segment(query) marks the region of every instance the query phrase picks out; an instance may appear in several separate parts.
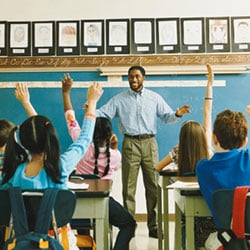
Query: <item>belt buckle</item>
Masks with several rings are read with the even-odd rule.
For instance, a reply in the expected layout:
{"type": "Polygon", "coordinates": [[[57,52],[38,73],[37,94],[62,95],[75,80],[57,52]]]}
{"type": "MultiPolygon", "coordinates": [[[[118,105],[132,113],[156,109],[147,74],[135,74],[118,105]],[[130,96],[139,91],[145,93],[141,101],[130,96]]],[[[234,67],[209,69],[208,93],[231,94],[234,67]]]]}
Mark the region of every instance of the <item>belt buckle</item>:
{"type": "Polygon", "coordinates": [[[138,139],[141,140],[150,138],[150,135],[146,134],[142,134],[138,136],[138,139]]]}

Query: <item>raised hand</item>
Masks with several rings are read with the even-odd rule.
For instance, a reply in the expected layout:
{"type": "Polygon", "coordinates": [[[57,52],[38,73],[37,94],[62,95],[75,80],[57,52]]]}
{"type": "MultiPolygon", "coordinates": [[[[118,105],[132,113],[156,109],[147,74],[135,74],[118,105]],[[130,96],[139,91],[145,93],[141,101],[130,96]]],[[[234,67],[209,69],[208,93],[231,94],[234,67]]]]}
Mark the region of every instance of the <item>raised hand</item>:
{"type": "Polygon", "coordinates": [[[61,80],[62,84],[62,92],[65,93],[69,93],[71,89],[73,84],[73,80],[69,74],[67,73],[68,74],[64,74],[64,78],[61,80]]]}
{"type": "Polygon", "coordinates": [[[212,86],[214,81],[214,74],[212,66],[208,63],[206,65],[207,69],[207,73],[208,83],[211,87],[212,86]]]}
{"type": "Polygon", "coordinates": [[[176,115],[180,117],[187,113],[188,113],[192,112],[190,110],[190,105],[183,105],[183,106],[177,109],[176,111],[176,115]]]}

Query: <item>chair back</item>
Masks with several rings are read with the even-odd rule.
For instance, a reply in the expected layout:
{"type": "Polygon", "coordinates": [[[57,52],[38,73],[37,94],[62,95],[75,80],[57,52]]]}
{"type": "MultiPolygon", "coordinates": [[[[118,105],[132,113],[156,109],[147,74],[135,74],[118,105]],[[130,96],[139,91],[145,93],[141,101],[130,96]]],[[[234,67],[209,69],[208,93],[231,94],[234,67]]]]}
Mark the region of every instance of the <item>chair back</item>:
{"type": "MultiPolygon", "coordinates": [[[[54,212],[56,221],[58,227],[61,227],[69,223],[73,215],[75,209],[76,201],[76,197],[75,193],[70,190],[59,190],[56,199],[54,208],[54,212]]],[[[27,217],[29,225],[29,230],[34,230],[36,219],[37,214],[40,206],[42,196],[44,191],[42,190],[26,190],[22,192],[24,199],[27,217]]],[[[0,217],[0,226],[9,226],[11,218],[11,204],[8,189],[0,190],[0,212],[1,210],[0,217]]]]}
{"type": "MultiPolygon", "coordinates": [[[[219,222],[223,229],[230,229],[231,227],[232,216],[233,206],[234,193],[234,189],[221,189],[216,191],[215,191],[213,195],[212,196],[212,203],[215,214],[216,220],[219,222]]],[[[245,212],[246,210],[245,217],[245,231],[248,235],[250,232],[250,193],[249,191],[247,198],[245,212]]]]}

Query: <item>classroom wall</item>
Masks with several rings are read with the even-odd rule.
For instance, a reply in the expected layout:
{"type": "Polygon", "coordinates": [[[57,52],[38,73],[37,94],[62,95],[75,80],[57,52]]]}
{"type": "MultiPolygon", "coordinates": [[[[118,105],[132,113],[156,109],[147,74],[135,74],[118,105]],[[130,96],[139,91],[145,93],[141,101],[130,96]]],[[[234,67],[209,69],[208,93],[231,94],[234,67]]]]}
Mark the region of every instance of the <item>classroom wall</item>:
{"type": "MultiPolygon", "coordinates": [[[[129,0],[125,1],[109,0],[105,1],[91,0],[35,0],[1,0],[1,20],[14,21],[69,20],[113,18],[183,17],[206,16],[238,16],[248,15],[248,0],[228,1],[224,0],[220,1],[180,0],[135,1],[129,0]]],[[[52,81],[60,83],[63,73],[69,71],[65,68],[59,71],[55,69],[45,72],[37,70],[33,72],[19,72],[19,70],[12,72],[5,72],[1,67],[0,78],[0,87],[4,84],[4,88],[0,88],[0,104],[1,108],[0,119],[6,118],[18,124],[27,117],[24,111],[14,96],[14,83],[18,81],[25,81],[29,83],[31,96],[31,100],[38,112],[49,117],[57,128],[62,150],[65,150],[71,141],[68,135],[64,119],[60,86],[52,87],[47,83],[52,81]],[[35,87],[37,82],[44,82],[43,87],[35,87]]],[[[153,75],[147,77],[149,87],[162,95],[173,109],[187,103],[191,105],[192,113],[187,115],[177,124],[165,125],[159,120],[157,138],[159,145],[159,155],[161,159],[178,141],[178,134],[181,123],[186,119],[192,119],[202,122],[202,107],[205,90],[204,85],[200,84],[189,86],[181,86],[177,84],[154,87],[154,82],[159,81],[168,83],[172,81],[180,82],[185,81],[192,81],[197,82],[206,81],[205,75],[153,75]]],[[[249,99],[249,84],[250,80],[249,71],[244,73],[240,74],[216,75],[214,79],[225,81],[225,86],[214,86],[214,101],[213,120],[216,113],[226,108],[244,111],[249,99]]],[[[106,83],[107,77],[100,76],[99,72],[95,70],[80,72],[69,69],[74,81],[85,82],[99,81],[106,83]]],[[[82,105],[86,99],[86,87],[75,87],[72,91],[72,97],[79,122],[83,114],[82,105]]],[[[146,213],[143,182],[140,174],[137,192],[137,213],[146,213]]],[[[126,88],[114,84],[112,87],[105,87],[105,92],[97,106],[100,106],[108,101],[112,96],[126,88]]],[[[121,201],[121,187],[120,170],[115,174],[113,190],[114,197],[121,201]]],[[[120,150],[122,137],[117,128],[117,120],[113,120],[113,127],[118,136],[120,150]]],[[[123,77],[124,84],[128,80],[123,77]]]]}

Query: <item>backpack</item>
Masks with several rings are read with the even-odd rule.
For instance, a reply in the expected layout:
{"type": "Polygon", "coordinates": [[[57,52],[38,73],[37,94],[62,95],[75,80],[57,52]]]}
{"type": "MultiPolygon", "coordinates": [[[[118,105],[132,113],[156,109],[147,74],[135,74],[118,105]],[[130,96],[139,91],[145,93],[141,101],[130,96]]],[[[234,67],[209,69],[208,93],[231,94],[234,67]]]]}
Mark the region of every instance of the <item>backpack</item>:
{"type": "Polygon", "coordinates": [[[222,244],[223,245],[218,248],[218,250],[250,250],[250,245],[248,240],[245,236],[245,210],[246,206],[247,194],[250,188],[249,186],[243,186],[239,187],[236,187],[234,193],[233,202],[232,221],[232,225],[231,229],[225,230],[219,230],[217,237],[222,244]]]}
{"type": "Polygon", "coordinates": [[[63,250],[62,246],[56,238],[53,238],[48,235],[52,219],[52,215],[55,202],[58,190],[59,189],[51,188],[45,190],[43,195],[36,219],[34,232],[30,232],[29,229],[27,217],[26,210],[21,188],[10,188],[9,191],[13,221],[14,236],[9,238],[5,243],[4,250],[36,250],[40,249],[59,250],[63,250]]]}

